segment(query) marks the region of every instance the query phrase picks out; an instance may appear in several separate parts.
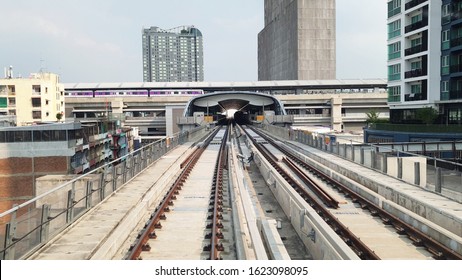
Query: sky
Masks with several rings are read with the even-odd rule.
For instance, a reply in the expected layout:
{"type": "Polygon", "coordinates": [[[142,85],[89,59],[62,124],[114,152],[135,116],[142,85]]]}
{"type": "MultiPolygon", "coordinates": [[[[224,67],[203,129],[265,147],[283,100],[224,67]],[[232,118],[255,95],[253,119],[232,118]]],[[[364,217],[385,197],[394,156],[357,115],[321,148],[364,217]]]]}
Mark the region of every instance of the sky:
{"type": "MultiPolygon", "coordinates": [[[[142,82],[142,58],[141,33],[143,27],[157,26],[163,29],[168,29],[185,25],[193,25],[202,32],[204,44],[204,61],[205,81],[217,82],[238,81],[258,81],[257,54],[257,38],[264,25],[264,0],[133,0],[129,1],[101,0],[42,0],[38,1],[24,0],[0,0],[0,67],[3,75],[3,68],[12,65],[15,76],[20,75],[26,78],[29,74],[43,70],[59,74],[63,83],[86,82],[142,82]]],[[[386,26],[387,0],[336,0],[337,74],[338,79],[386,78],[386,26]]]]}

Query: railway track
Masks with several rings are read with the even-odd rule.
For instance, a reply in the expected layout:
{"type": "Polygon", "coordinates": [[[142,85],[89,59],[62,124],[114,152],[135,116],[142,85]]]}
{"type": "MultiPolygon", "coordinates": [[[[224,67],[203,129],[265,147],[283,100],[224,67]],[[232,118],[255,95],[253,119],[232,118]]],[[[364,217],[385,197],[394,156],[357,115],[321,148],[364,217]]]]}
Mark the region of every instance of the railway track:
{"type": "Polygon", "coordinates": [[[270,137],[252,128],[251,130],[264,140],[267,143],[278,150],[284,155],[281,161],[295,174],[296,178],[282,168],[276,156],[270,152],[268,148],[251,137],[255,146],[271,164],[326,222],[357,254],[362,259],[380,259],[380,257],[366,244],[350,230],[348,226],[342,223],[334,210],[339,208],[339,202],[332,197],[321,185],[313,181],[310,177],[315,176],[321,179],[326,185],[330,186],[346,197],[352,203],[358,205],[361,210],[367,211],[374,218],[378,218],[384,225],[392,227],[395,231],[397,236],[407,236],[413,245],[417,248],[425,248],[427,253],[421,253],[425,256],[430,256],[435,259],[462,259],[461,255],[407,224],[396,217],[386,212],[360,195],[354,192],[342,184],[321,171],[299,159],[292,150],[285,146],[276,142],[270,137]],[[301,180],[312,192],[316,197],[310,195],[300,182],[301,180]]]}
{"type": "MultiPolygon", "coordinates": [[[[152,251],[156,251],[156,246],[159,246],[162,241],[159,233],[163,231],[167,232],[167,226],[174,230],[174,226],[181,226],[181,223],[170,224],[166,225],[167,218],[174,213],[184,216],[190,212],[192,216],[197,217],[197,212],[203,221],[196,222],[197,228],[194,233],[203,233],[202,239],[197,246],[202,247],[202,252],[197,251],[195,255],[190,255],[186,258],[203,259],[221,259],[220,253],[224,251],[224,247],[221,241],[224,237],[222,230],[224,226],[222,221],[223,219],[223,179],[226,166],[227,156],[226,146],[228,131],[220,128],[215,131],[205,140],[203,144],[194,149],[190,156],[180,164],[182,171],[172,185],[146,223],[127,253],[125,258],[135,260],[151,258],[149,254],[152,251]],[[210,166],[210,160],[216,161],[213,176],[209,182],[209,187],[201,190],[196,190],[192,189],[185,199],[183,196],[183,203],[194,203],[194,206],[190,205],[183,205],[181,209],[177,208],[180,203],[180,192],[185,192],[183,189],[192,175],[193,171],[204,174],[204,170],[197,171],[197,165],[205,153],[209,153],[206,157],[207,162],[203,166],[210,166]],[[216,149],[217,143],[220,143],[219,150],[216,149]]],[[[181,256],[168,255],[170,259],[181,259],[181,256]]],[[[179,249],[187,249],[190,244],[185,244],[185,247],[179,249]]],[[[179,244],[169,244],[172,248],[179,244]]],[[[163,249],[158,251],[165,251],[165,246],[163,249]]],[[[176,233],[181,235],[181,231],[176,233]]]]}
{"type": "MultiPolygon", "coordinates": [[[[277,171],[316,212],[320,216],[321,216],[326,223],[333,228],[336,233],[342,238],[344,242],[352,248],[361,259],[371,259],[375,260],[380,258],[379,257],[334,216],[319,201],[319,199],[310,194],[302,184],[301,184],[282,168],[278,162],[276,157],[266,148],[254,138],[245,130],[255,146],[277,171]]],[[[317,185],[310,181],[313,185],[310,186],[317,191],[315,193],[322,193],[321,198],[323,202],[338,209],[338,202],[329,195],[317,185]]],[[[271,139],[258,133],[254,130],[251,130],[268,141],[272,141],[271,139]]],[[[296,168],[296,172],[300,172],[300,170],[296,168]]]]}

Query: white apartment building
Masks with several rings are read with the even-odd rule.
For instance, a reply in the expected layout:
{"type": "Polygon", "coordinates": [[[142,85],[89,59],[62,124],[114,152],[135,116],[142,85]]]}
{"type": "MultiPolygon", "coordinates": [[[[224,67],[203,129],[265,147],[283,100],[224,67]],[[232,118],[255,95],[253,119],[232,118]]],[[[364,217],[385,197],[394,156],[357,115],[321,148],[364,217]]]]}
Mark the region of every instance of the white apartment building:
{"type": "Polygon", "coordinates": [[[390,0],[388,4],[388,100],[390,108],[390,122],[412,122],[416,109],[428,106],[437,107],[436,102],[440,100],[441,62],[441,39],[442,21],[441,12],[442,0],[437,0],[390,0]]]}
{"type": "MultiPolygon", "coordinates": [[[[0,116],[16,116],[16,121],[18,126],[30,125],[34,123],[45,122],[53,122],[57,121],[57,113],[63,113],[65,108],[64,97],[64,87],[60,83],[58,74],[48,73],[33,73],[27,78],[14,78],[11,70],[5,71],[6,77],[0,80],[0,116]]],[[[65,120],[63,115],[61,121],[65,120]]]]}

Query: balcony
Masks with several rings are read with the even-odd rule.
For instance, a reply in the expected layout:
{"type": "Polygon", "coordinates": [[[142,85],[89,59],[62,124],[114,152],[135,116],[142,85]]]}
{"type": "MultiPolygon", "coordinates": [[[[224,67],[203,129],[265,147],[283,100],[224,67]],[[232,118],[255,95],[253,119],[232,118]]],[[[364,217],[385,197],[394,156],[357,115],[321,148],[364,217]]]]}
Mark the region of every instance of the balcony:
{"type": "Polygon", "coordinates": [[[454,11],[451,13],[450,22],[451,20],[454,21],[458,20],[462,18],[462,11],[454,11]]]}
{"type": "Polygon", "coordinates": [[[409,94],[405,94],[405,101],[418,101],[427,100],[427,96],[426,93],[411,93],[409,94]]]}
{"type": "Polygon", "coordinates": [[[461,46],[462,44],[462,37],[457,37],[459,38],[454,38],[450,40],[450,46],[453,47],[461,46]]]}
{"type": "Polygon", "coordinates": [[[426,69],[415,69],[405,72],[405,77],[406,79],[411,78],[423,76],[427,75],[427,73],[426,69]]]}
{"type": "Polygon", "coordinates": [[[462,90],[460,89],[458,90],[450,90],[449,93],[449,100],[453,100],[462,99],[462,90]]]}
{"type": "Polygon", "coordinates": [[[426,43],[425,44],[421,44],[410,48],[405,49],[405,55],[408,56],[418,53],[423,52],[428,50],[428,47],[426,43]]]}
{"type": "Polygon", "coordinates": [[[388,98],[388,102],[400,102],[401,100],[401,95],[389,95],[388,98]]]}
{"type": "Polygon", "coordinates": [[[440,100],[442,101],[449,100],[449,92],[441,92],[440,96],[440,100]]]}
{"type": "Polygon", "coordinates": [[[32,95],[38,96],[41,95],[41,89],[40,85],[33,85],[32,88],[32,95]]]}
{"type": "Polygon", "coordinates": [[[393,16],[398,14],[401,13],[401,7],[398,7],[394,9],[389,10],[391,9],[388,10],[388,18],[393,17],[393,16]]]}
{"type": "Polygon", "coordinates": [[[409,1],[409,2],[405,4],[405,10],[408,10],[416,6],[425,2],[427,2],[427,0],[413,0],[409,1]]]}
{"type": "Polygon", "coordinates": [[[462,64],[453,64],[455,65],[451,65],[450,68],[450,73],[452,74],[462,72],[462,64]]]}
{"type": "Polygon", "coordinates": [[[428,18],[426,17],[421,20],[412,24],[406,26],[405,29],[405,33],[408,33],[413,31],[424,27],[428,25],[428,18]]]}
{"type": "Polygon", "coordinates": [[[400,80],[401,78],[401,73],[393,73],[395,74],[390,74],[388,75],[388,79],[389,81],[393,81],[400,80]]]}

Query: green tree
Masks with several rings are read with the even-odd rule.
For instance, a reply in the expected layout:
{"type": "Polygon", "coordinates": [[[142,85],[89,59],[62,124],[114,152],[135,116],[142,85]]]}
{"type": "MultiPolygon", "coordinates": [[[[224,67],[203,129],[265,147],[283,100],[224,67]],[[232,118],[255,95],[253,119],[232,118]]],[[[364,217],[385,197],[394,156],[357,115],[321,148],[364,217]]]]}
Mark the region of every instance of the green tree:
{"type": "Polygon", "coordinates": [[[371,109],[370,111],[366,113],[367,118],[366,121],[367,124],[373,123],[377,123],[379,119],[379,114],[375,109],[371,109]]]}
{"type": "Polygon", "coordinates": [[[426,125],[433,124],[436,119],[438,116],[438,111],[432,107],[424,107],[416,110],[416,118],[426,125]]]}
{"type": "Polygon", "coordinates": [[[63,113],[57,113],[56,116],[56,118],[58,122],[62,119],[63,115],[63,113]]]}

